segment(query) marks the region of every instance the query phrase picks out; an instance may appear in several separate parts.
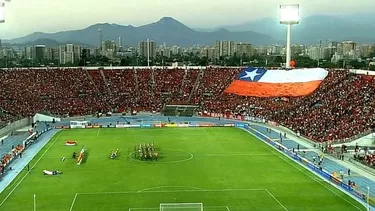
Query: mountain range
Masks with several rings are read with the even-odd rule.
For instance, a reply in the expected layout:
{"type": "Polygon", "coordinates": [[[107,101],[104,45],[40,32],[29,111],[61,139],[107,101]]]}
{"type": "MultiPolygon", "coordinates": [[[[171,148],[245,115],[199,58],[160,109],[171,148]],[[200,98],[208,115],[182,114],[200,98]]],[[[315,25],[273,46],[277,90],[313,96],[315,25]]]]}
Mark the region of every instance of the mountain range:
{"type": "MultiPolygon", "coordinates": [[[[191,46],[196,44],[205,45],[212,45],[217,40],[231,40],[237,42],[247,42],[256,45],[266,45],[285,42],[286,30],[286,26],[280,25],[277,19],[267,18],[246,22],[240,24],[216,27],[204,29],[193,29],[170,17],[165,17],[156,22],[137,27],[130,25],[126,26],[122,25],[105,23],[99,23],[80,30],[74,30],[52,33],[36,32],[26,36],[3,41],[7,43],[16,43],[26,45],[44,44],[48,46],[54,46],[68,43],[79,44],[85,46],[98,46],[100,40],[98,31],[101,30],[103,34],[103,40],[118,40],[118,37],[122,37],[123,44],[137,46],[140,41],[150,39],[155,41],[160,44],[165,43],[168,45],[191,46]]],[[[337,41],[352,40],[361,43],[375,43],[375,37],[372,35],[375,30],[375,15],[370,14],[366,15],[350,15],[338,17],[323,15],[317,15],[308,17],[301,20],[300,24],[292,26],[292,42],[300,44],[312,44],[317,43],[321,40],[337,41]]]]}

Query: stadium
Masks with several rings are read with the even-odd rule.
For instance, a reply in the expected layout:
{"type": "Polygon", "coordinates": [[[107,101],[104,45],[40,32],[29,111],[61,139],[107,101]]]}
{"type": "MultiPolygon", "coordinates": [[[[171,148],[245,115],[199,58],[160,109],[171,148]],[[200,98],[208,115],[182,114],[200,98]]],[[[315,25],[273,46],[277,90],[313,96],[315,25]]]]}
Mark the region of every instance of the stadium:
{"type": "MultiPolygon", "coordinates": [[[[241,72],[250,68],[231,67],[151,68],[143,67],[119,68],[65,68],[4,70],[0,72],[2,96],[2,123],[14,122],[5,126],[2,130],[12,126],[32,123],[31,127],[14,131],[5,138],[2,149],[4,154],[1,179],[0,209],[5,210],[24,210],[247,210],[366,210],[372,207],[375,188],[371,174],[347,161],[347,156],[353,157],[353,153],[340,151],[342,145],[372,133],[373,125],[374,101],[370,100],[375,91],[372,72],[330,69],[327,76],[312,94],[298,97],[253,97],[227,93],[227,88],[231,86],[241,72]]],[[[367,154],[363,164],[371,166],[373,162],[365,163],[372,154],[367,154]]]]}

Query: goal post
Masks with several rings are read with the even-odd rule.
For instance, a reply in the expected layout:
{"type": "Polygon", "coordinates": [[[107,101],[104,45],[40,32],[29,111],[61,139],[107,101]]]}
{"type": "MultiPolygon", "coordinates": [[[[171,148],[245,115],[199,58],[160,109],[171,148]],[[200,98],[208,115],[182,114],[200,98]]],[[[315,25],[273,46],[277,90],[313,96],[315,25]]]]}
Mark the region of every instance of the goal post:
{"type": "Polygon", "coordinates": [[[203,211],[203,203],[161,203],[159,209],[160,207],[159,211],[203,211]]]}
{"type": "Polygon", "coordinates": [[[142,121],[140,125],[141,127],[145,128],[158,127],[162,127],[162,122],[160,121],[142,121]]]}

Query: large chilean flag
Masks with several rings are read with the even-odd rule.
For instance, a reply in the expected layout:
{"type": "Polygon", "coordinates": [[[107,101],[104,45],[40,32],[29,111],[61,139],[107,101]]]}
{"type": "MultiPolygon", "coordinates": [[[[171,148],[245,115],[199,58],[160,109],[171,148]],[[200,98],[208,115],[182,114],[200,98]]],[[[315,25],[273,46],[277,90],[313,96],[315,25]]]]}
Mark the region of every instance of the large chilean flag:
{"type": "Polygon", "coordinates": [[[315,91],[328,74],[327,70],[320,68],[303,69],[283,70],[268,70],[261,68],[248,67],[241,72],[237,77],[227,88],[224,92],[234,94],[245,96],[266,97],[280,97],[287,96],[294,97],[308,95],[315,91]]]}

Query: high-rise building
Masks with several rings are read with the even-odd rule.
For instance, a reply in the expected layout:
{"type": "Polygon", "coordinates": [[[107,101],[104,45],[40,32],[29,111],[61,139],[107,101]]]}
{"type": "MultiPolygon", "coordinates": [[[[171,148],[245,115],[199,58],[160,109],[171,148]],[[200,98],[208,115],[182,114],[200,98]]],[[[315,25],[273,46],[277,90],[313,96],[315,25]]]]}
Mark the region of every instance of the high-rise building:
{"type": "Polygon", "coordinates": [[[150,58],[152,58],[156,56],[156,43],[153,41],[141,41],[139,44],[139,55],[144,57],[148,57],[148,51],[149,49],[149,54],[150,58]]]}
{"type": "Polygon", "coordinates": [[[112,59],[114,57],[115,53],[117,50],[116,42],[112,40],[107,40],[102,42],[102,48],[101,46],[102,52],[101,50],[101,55],[106,56],[108,58],[112,59]]]}
{"type": "Polygon", "coordinates": [[[321,46],[313,46],[315,47],[311,47],[308,51],[308,54],[310,58],[314,60],[318,60],[323,58],[322,48],[319,47],[321,46]]]}
{"type": "Polygon", "coordinates": [[[236,54],[241,57],[244,56],[248,57],[252,56],[252,45],[247,43],[238,43],[236,46],[236,54]]]}
{"type": "Polygon", "coordinates": [[[51,48],[46,48],[45,51],[45,59],[50,61],[55,59],[55,49],[51,48]]]}
{"type": "Polygon", "coordinates": [[[182,53],[181,52],[181,48],[178,46],[173,46],[172,49],[172,54],[175,55],[182,53]]]}
{"type": "Polygon", "coordinates": [[[59,52],[59,58],[60,64],[73,64],[77,63],[80,59],[82,48],[81,46],[72,44],[68,44],[64,45],[60,45],[58,50],[59,52]]]}
{"type": "Polygon", "coordinates": [[[34,47],[35,55],[34,53],[35,57],[33,57],[34,60],[38,62],[43,62],[45,58],[45,49],[46,49],[45,45],[38,45],[34,47]]]}
{"type": "Polygon", "coordinates": [[[58,53],[59,51],[59,63],[61,64],[65,64],[64,56],[66,51],[66,45],[60,45],[59,48],[58,53]]]}
{"type": "Polygon", "coordinates": [[[29,60],[33,59],[34,55],[33,56],[34,51],[33,53],[33,48],[32,46],[28,46],[26,47],[25,48],[24,53],[25,59],[29,59],[29,60]]]}
{"type": "Polygon", "coordinates": [[[344,56],[352,54],[354,50],[355,52],[356,48],[356,43],[352,41],[346,41],[342,42],[343,56],[344,54],[344,56]]]}
{"type": "Polygon", "coordinates": [[[233,41],[216,41],[215,49],[216,49],[217,58],[223,57],[227,57],[235,55],[234,54],[234,50],[235,46],[233,41]]]}
{"type": "Polygon", "coordinates": [[[369,57],[371,53],[374,53],[375,51],[375,45],[361,45],[360,48],[361,56],[365,57],[369,57]]]}
{"type": "Polygon", "coordinates": [[[107,41],[103,41],[102,44],[102,51],[110,51],[115,52],[116,50],[116,45],[115,41],[111,40],[105,40],[107,41]]]}
{"type": "Polygon", "coordinates": [[[79,61],[81,56],[82,50],[82,46],[78,45],[74,45],[73,47],[74,61],[75,62],[79,61]]]}

